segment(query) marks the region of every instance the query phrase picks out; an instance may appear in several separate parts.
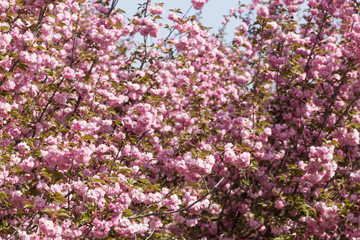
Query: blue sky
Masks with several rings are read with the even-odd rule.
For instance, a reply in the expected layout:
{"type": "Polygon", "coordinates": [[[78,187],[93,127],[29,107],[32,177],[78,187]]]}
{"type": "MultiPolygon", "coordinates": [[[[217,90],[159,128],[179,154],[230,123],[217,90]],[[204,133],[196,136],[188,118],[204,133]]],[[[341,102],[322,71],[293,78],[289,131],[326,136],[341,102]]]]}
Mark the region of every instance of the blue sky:
{"type": "MultiPolygon", "coordinates": [[[[228,14],[231,7],[237,9],[238,5],[238,0],[209,0],[202,10],[203,24],[208,27],[212,27],[211,33],[217,33],[220,27],[222,26],[221,23],[224,19],[223,15],[228,14]]],[[[191,6],[191,0],[152,0],[153,4],[159,2],[163,2],[165,11],[163,15],[163,20],[165,24],[167,19],[166,19],[169,12],[169,9],[180,8],[184,14],[191,6]]],[[[136,13],[137,8],[139,3],[143,3],[147,0],[120,0],[117,7],[125,11],[128,17],[136,13]]],[[[229,37],[234,34],[235,27],[240,23],[235,21],[237,19],[233,19],[227,26],[226,31],[229,35],[229,37]]],[[[244,4],[248,4],[251,0],[242,0],[241,3],[244,4]]],[[[194,15],[197,11],[192,8],[189,14],[194,15]]],[[[160,35],[168,35],[161,31],[160,35]]]]}

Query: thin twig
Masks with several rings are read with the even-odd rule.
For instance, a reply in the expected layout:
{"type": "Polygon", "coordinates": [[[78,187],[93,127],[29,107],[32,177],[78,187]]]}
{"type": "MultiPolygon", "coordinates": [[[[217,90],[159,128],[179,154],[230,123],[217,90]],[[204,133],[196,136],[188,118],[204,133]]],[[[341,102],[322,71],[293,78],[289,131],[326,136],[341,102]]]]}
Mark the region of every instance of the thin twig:
{"type": "Polygon", "coordinates": [[[151,216],[158,216],[171,214],[185,211],[189,209],[206,198],[210,193],[211,195],[213,191],[222,183],[226,176],[228,171],[225,174],[217,184],[208,192],[202,197],[188,206],[181,209],[167,212],[151,213],[146,214],[142,215],[137,215],[129,217],[128,219],[134,219],[151,216]]]}

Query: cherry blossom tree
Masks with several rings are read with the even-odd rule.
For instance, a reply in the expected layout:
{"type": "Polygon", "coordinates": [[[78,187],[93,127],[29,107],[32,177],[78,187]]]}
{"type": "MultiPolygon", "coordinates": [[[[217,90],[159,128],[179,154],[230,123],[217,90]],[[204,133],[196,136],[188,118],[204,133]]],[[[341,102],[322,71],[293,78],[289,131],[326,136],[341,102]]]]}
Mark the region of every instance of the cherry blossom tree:
{"type": "Polygon", "coordinates": [[[214,35],[199,21],[199,14],[208,0],[190,0],[195,16],[176,10],[164,14],[163,4],[153,3],[149,0],[140,6],[136,15],[130,17],[116,7],[118,0],[0,0],[0,239],[203,239],[360,239],[360,135],[360,81],[359,77],[360,31],[359,2],[355,0],[281,0],[265,1],[255,0],[249,5],[234,2],[234,6],[225,17],[222,29],[214,35]],[[237,21],[236,31],[229,42],[224,37],[228,21],[237,21]],[[159,36],[160,28],[167,30],[168,35],[159,36]],[[167,18],[172,24],[163,24],[167,18]]]}

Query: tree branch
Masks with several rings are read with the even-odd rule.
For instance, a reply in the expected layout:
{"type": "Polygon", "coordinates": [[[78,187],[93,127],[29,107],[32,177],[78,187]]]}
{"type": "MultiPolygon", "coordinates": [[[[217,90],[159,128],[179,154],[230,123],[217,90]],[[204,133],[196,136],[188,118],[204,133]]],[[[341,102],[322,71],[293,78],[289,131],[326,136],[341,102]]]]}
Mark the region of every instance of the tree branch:
{"type": "Polygon", "coordinates": [[[185,211],[189,209],[206,198],[210,193],[211,195],[213,191],[222,183],[226,176],[228,172],[228,170],[223,177],[221,179],[213,188],[202,197],[188,206],[177,210],[167,212],[151,213],[141,215],[137,215],[129,217],[127,218],[130,219],[134,219],[151,216],[158,216],[171,214],[185,211]]]}

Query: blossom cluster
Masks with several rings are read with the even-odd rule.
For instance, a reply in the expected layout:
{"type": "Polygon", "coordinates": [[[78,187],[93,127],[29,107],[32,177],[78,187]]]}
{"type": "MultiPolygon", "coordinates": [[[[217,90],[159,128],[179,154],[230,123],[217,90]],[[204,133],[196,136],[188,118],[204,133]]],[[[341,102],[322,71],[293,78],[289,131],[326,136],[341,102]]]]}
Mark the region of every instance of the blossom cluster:
{"type": "Polygon", "coordinates": [[[201,23],[200,12],[209,0],[190,0],[194,9],[186,15],[175,9],[166,14],[163,4],[146,1],[134,16],[128,16],[115,6],[118,1],[62,0],[0,0],[0,239],[202,239],[360,239],[360,148],[360,60],[360,24],[359,5],[353,0],[286,0],[268,1],[254,0],[246,6],[241,4],[230,9],[218,34],[214,35],[201,23]],[[229,39],[224,36],[228,21],[237,21],[236,31],[229,39]],[[160,30],[168,30],[167,38],[159,35],[160,30]]]}

